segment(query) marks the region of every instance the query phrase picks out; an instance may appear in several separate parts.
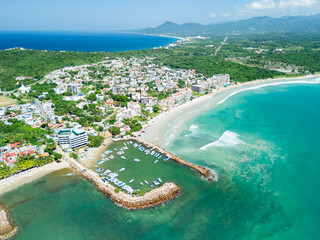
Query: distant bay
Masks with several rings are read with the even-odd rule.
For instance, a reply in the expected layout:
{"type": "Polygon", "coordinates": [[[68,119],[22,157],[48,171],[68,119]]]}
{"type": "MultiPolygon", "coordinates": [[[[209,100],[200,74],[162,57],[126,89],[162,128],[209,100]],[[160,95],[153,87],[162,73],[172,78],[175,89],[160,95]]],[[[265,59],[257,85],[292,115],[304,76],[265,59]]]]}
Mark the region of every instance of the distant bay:
{"type": "Polygon", "coordinates": [[[20,47],[28,49],[40,50],[63,51],[70,51],[91,52],[104,51],[111,52],[135,50],[148,49],[155,47],[166,46],[178,40],[176,38],[137,34],[131,33],[118,33],[114,32],[102,33],[66,32],[0,32],[0,50],[2,50],[16,47],[20,47]]]}

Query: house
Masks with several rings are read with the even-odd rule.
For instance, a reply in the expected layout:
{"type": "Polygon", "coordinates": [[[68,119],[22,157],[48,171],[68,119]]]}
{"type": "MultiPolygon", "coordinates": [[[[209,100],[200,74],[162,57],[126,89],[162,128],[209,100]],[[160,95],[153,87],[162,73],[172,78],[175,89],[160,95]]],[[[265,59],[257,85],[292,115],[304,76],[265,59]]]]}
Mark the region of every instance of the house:
{"type": "Polygon", "coordinates": [[[131,110],[132,112],[132,116],[140,116],[141,114],[141,105],[140,107],[139,103],[135,102],[128,102],[127,104],[127,108],[131,110]]]}

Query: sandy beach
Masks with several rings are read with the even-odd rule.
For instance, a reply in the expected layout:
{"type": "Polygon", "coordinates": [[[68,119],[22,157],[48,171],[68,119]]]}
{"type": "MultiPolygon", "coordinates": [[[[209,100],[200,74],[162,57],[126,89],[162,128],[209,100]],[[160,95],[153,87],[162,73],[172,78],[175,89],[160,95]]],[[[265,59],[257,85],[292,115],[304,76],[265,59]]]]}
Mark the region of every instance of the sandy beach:
{"type": "Polygon", "coordinates": [[[164,136],[169,124],[174,123],[178,125],[193,117],[205,109],[205,107],[212,107],[212,105],[201,107],[211,100],[215,96],[219,94],[220,98],[221,98],[219,103],[223,103],[226,99],[239,92],[247,90],[252,87],[259,86],[264,85],[262,86],[274,85],[279,83],[295,82],[303,80],[313,79],[319,77],[320,77],[320,73],[316,75],[309,75],[300,77],[292,78],[287,78],[265,79],[258,80],[242,83],[235,84],[215,90],[213,92],[195,99],[191,101],[185,103],[167,111],[163,112],[153,119],[145,126],[144,131],[146,132],[141,135],[142,139],[153,143],[163,145],[164,136]],[[225,96],[220,96],[222,92],[225,96]],[[182,115],[184,117],[179,119],[182,115]],[[188,112],[188,116],[186,115],[188,112]]]}
{"type": "Polygon", "coordinates": [[[100,147],[96,148],[92,148],[89,150],[88,157],[80,161],[85,167],[89,168],[96,164],[97,161],[101,158],[101,154],[103,154],[107,147],[112,141],[112,140],[109,135],[109,137],[105,139],[103,143],[102,143],[100,147]]]}
{"type": "MultiPolygon", "coordinates": [[[[141,139],[151,142],[158,145],[164,137],[169,124],[174,123],[180,125],[190,118],[201,112],[205,108],[199,107],[206,104],[212,97],[224,92],[226,96],[220,96],[222,102],[237,92],[240,92],[251,87],[261,85],[274,85],[274,82],[292,82],[300,80],[314,79],[315,78],[320,77],[320,74],[316,75],[310,75],[302,77],[292,78],[285,78],[271,79],[257,80],[249,82],[241,83],[218,89],[209,94],[205,95],[166,111],[160,114],[149,122],[144,128],[145,133],[141,134],[141,139]],[[181,115],[180,122],[178,120],[181,115]]],[[[12,190],[17,187],[53,172],[66,168],[69,168],[69,164],[63,160],[61,163],[54,162],[41,167],[32,169],[10,177],[6,179],[0,180],[0,194],[2,194],[12,190]]],[[[92,148],[88,154],[88,157],[82,160],[81,163],[85,166],[90,168],[96,163],[100,156],[105,150],[108,144],[112,143],[112,139],[107,138],[99,148],[92,148]]],[[[208,105],[204,107],[212,107],[212,105],[208,105]]]]}
{"type": "Polygon", "coordinates": [[[31,169],[25,172],[23,172],[2,180],[0,180],[0,194],[3,194],[12,190],[26,183],[28,183],[41,177],[53,172],[69,167],[68,163],[64,161],[63,161],[59,163],[55,162],[36,168],[31,169]]]}

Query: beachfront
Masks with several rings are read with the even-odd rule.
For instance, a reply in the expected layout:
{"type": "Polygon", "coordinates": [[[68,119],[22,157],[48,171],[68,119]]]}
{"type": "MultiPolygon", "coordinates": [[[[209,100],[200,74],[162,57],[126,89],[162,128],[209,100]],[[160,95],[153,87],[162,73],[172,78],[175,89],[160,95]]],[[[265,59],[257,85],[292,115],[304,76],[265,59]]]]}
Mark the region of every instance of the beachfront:
{"type": "MultiPolygon", "coordinates": [[[[236,84],[215,90],[211,93],[187,102],[183,104],[162,113],[147,123],[144,128],[145,133],[142,133],[140,138],[149,142],[163,146],[163,138],[168,124],[174,121],[178,126],[179,124],[176,120],[184,113],[191,113],[187,116],[184,115],[183,123],[187,120],[186,117],[193,117],[202,110],[197,106],[201,106],[208,102],[212,97],[224,92],[228,94],[221,99],[225,99],[227,95],[232,96],[236,91],[248,89],[245,87],[249,87],[263,85],[267,86],[276,82],[282,83],[291,82],[297,82],[300,80],[306,80],[320,77],[320,75],[308,75],[308,76],[289,79],[287,78],[270,79],[260,80],[236,84]]],[[[66,162],[62,161],[61,163],[53,163],[37,168],[32,169],[10,177],[6,179],[0,180],[0,194],[10,191],[17,187],[50,173],[68,167],[66,162]]],[[[106,146],[112,142],[110,139],[107,139],[100,148],[94,149],[88,154],[88,158],[83,160],[83,164],[87,167],[92,166],[98,157],[103,153],[106,146]]]]}
{"type": "Polygon", "coordinates": [[[251,89],[253,87],[259,87],[277,84],[284,84],[289,82],[296,83],[306,83],[313,79],[320,77],[320,74],[316,75],[308,75],[303,77],[289,78],[264,79],[241,83],[235,84],[215,90],[208,94],[187,102],[169,110],[163,112],[153,119],[149,121],[149,123],[144,126],[144,133],[142,133],[140,138],[147,141],[158,144],[162,146],[166,146],[164,136],[167,128],[169,124],[174,122],[177,127],[183,124],[189,119],[194,117],[206,108],[212,108],[213,106],[208,105],[203,107],[212,97],[217,95],[221,96],[221,101],[216,103],[221,105],[225,100],[233,95],[243,91],[251,89]],[[182,116],[183,114],[183,119],[178,119],[182,116]]]}

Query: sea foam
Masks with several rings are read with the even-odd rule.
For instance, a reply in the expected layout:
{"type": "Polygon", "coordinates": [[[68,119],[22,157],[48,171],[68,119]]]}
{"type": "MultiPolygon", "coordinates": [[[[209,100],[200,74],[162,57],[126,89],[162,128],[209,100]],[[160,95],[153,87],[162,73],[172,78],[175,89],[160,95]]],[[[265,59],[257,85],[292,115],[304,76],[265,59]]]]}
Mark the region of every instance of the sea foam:
{"type": "Polygon", "coordinates": [[[228,147],[229,147],[244,143],[244,142],[239,139],[239,137],[240,135],[234,132],[227,130],[222,135],[218,140],[208,144],[200,148],[200,150],[205,150],[209,147],[215,146],[228,147]]]}
{"type": "Polygon", "coordinates": [[[319,84],[320,82],[320,78],[315,78],[317,79],[309,80],[300,80],[281,82],[267,83],[262,85],[258,85],[256,86],[250,87],[236,91],[230,94],[222,100],[218,102],[218,106],[219,105],[223,103],[228,99],[233,96],[239,93],[246,91],[254,90],[269,86],[283,85],[286,84],[319,84]]]}

